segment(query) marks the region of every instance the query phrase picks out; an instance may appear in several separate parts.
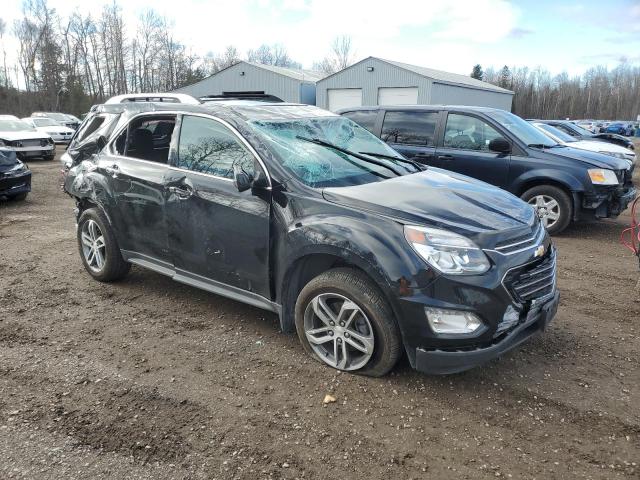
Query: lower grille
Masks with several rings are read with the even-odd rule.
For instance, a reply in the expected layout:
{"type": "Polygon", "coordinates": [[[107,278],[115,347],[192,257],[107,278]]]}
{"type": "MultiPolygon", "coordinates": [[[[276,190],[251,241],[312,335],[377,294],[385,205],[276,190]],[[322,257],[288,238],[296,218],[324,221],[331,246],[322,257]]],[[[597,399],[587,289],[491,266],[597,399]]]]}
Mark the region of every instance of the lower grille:
{"type": "Polygon", "coordinates": [[[503,281],[505,287],[516,302],[523,304],[552,295],[555,289],[556,281],[556,250],[552,248],[543,259],[537,262],[526,265],[522,267],[518,267],[508,272],[503,281]]]}

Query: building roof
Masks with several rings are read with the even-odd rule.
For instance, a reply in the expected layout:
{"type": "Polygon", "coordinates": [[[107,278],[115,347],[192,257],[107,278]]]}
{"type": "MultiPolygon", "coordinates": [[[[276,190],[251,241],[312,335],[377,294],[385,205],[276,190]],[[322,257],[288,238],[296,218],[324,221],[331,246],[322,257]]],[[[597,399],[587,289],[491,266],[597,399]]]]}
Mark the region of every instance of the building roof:
{"type": "MultiPolygon", "coordinates": [[[[475,79],[465,75],[457,74],[400,62],[385,59],[377,57],[370,56],[358,62],[354,65],[373,59],[383,62],[433,80],[439,83],[442,83],[492,91],[509,94],[515,94],[511,91],[492,84],[475,79]]],[[[341,71],[332,74],[331,76],[338,75],[341,71]]],[[[354,66],[353,65],[342,70],[343,71],[354,66]]]]}
{"type": "Polygon", "coordinates": [[[305,81],[314,83],[323,78],[325,74],[316,71],[299,69],[290,68],[243,61],[238,63],[245,63],[254,66],[254,67],[263,69],[301,81],[305,81]]]}

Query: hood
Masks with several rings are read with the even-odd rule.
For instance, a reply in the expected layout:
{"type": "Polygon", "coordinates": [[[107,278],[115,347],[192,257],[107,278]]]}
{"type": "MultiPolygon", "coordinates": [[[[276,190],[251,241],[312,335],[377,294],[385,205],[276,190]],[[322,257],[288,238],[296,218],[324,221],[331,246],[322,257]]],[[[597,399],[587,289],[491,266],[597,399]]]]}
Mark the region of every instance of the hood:
{"type": "Polygon", "coordinates": [[[512,236],[513,232],[530,232],[534,225],[536,216],[532,207],[513,195],[501,189],[469,177],[444,170],[430,167],[426,171],[382,181],[357,186],[328,188],[323,191],[323,195],[326,200],[337,204],[374,212],[412,224],[440,227],[475,239],[486,236],[512,236]]]}
{"type": "Polygon", "coordinates": [[[5,140],[11,141],[29,139],[48,139],[50,135],[43,134],[42,132],[34,131],[17,131],[19,132],[0,131],[0,139],[5,140]]]}
{"type": "Polygon", "coordinates": [[[41,126],[39,127],[35,127],[38,131],[46,133],[47,132],[54,132],[57,134],[73,134],[74,130],[70,128],[62,126],[41,126]]]}
{"type": "Polygon", "coordinates": [[[588,140],[578,140],[580,141],[573,142],[566,144],[571,148],[575,148],[597,152],[606,152],[621,153],[627,155],[633,154],[634,153],[627,148],[611,143],[598,141],[588,140]]]}
{"type": "Polygon", "coordinates": [[[626,170],[629,166],[629,161],[608,155],[582,149],[565,146],[567,147],[546,149],[543,152],[550,155],[563,158],[568,158],[580,161],[587,165],[592,167],[616,170],[626,170]]]}
{"type": "Polygon", "coordinates": [[[0,148],[0,174],[10,171],[16,168],[16,166],[22,163],[18,160],[15,151],[11,150],[0,148]]]}

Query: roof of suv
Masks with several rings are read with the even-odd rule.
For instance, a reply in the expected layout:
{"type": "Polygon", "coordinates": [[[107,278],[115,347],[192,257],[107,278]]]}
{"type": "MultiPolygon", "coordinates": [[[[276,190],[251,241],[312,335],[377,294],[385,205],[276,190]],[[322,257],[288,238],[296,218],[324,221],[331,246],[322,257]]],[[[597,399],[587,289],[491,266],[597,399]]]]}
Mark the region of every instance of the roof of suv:
{"type": "Polygon", "coordinates": [[[421,111],[422,110],[436,110],[440,109],[449,110],[472,111],[482,112],[505,111],[501,109],[490,107],[455,105],[385,105],[383,106],[380,105],[376,106],[363,106],[346,108],[338,110],[336,113],[340,114],[342,113],[355,111],[378,110],[382,109],[389,110],[396,110],[396,109],[421,111]]]}

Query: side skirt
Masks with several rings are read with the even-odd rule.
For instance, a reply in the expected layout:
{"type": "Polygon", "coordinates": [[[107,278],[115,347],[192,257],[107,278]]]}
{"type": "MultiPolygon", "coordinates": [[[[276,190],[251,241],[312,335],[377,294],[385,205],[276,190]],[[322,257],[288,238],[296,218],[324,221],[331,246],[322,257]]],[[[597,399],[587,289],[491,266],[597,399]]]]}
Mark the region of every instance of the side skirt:
{"type": "Polygon", "coordinates": [[[281,312],[281,306],[255,293],[251,292],[213,280],[208,278],[175,268],[171,263],[158,260],[152,257],[132,251],[124,250],[120,250],[124,260],[142,267],[170,277],[175,281],[238,301],[247,304],[280,314],[281,312]]]}

